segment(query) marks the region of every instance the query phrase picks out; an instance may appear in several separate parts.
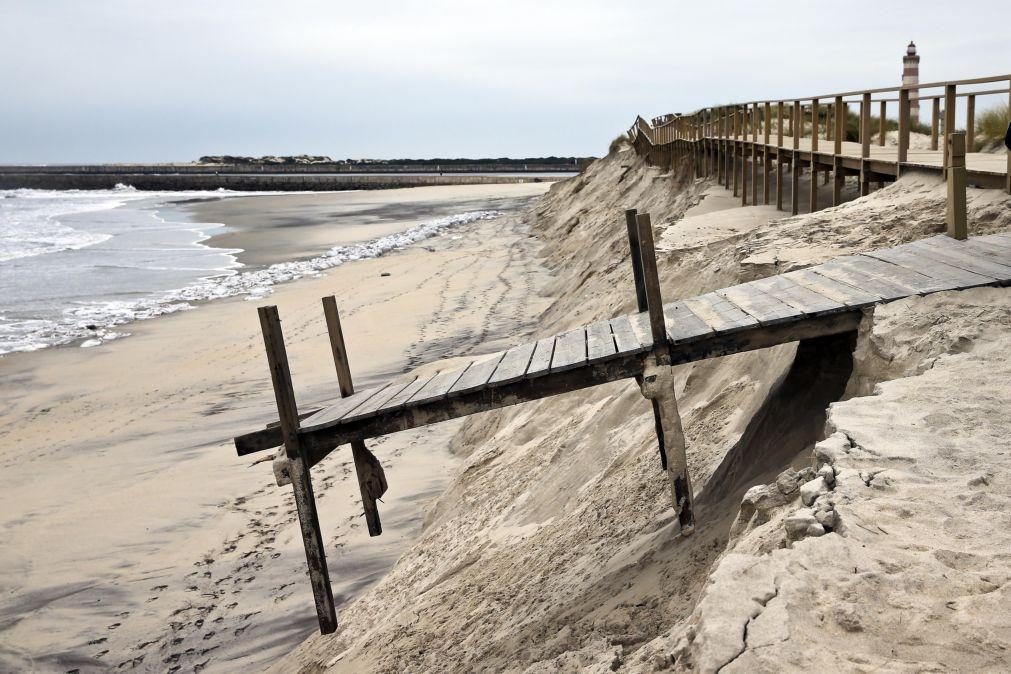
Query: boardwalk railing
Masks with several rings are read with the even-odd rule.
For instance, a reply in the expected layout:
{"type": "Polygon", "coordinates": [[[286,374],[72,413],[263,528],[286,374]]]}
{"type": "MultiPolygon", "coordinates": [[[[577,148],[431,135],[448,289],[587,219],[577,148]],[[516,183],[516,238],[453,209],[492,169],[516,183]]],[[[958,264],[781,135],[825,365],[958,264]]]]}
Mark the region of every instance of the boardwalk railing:
{"type": "Polygon", "coordinates": [[[895,179],[905,170],[913,168],[943,172],[949,164],[947,144],[941,139],[955,131],[957,110],[964,104],[967,142],[966,169],[968,183],[1011,191],[1011,153],[972,152],[975,135],[977,98],[997,96],[1011,104],[1011,74],[978,78],[843,92],[788,99],[744,102],[704,108],[688,114],[667,114],[653,118],[651,124],[638,116],[628,133],[634,148],[652,164],[663,166],[687,160],[695,176],[714,176],[742,199],[742,204],[750,203],[760,203],[771,204],[771,172],[775,170],[775,204],[783,210],[785,166],[792,175],[790,211],[799,212],[799,178],[804,168],[810,169],[810,210],[817,210],[817,171],[824,171],[826,183],[832,179],[832,205],[839,204],[846,175],[858,175],[861,195],[869,192],[871,183],[895,179]],[[917,147],[911,143],[914,126],[929,132],[929,147],[917,147]],[[856,141],[846,140],[851,105],[858,119],[856,141]],[[888,132],[897,124],[896,146],[888,145],[888,132]],[[929,127],[920,122],[929,104],[929,127]],[[895,112],[894,122],[887,115],[895,112]]]}

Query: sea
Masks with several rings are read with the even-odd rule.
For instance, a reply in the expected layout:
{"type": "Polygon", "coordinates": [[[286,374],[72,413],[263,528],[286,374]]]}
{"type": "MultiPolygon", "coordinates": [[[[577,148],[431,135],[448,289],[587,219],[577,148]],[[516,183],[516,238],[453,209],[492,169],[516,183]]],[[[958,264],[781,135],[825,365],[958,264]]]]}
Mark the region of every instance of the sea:
{"type": "Polygon", "coordinates": [[[471,211],[424,222],[402,232],[359,243],[334,247],[312,258],[260,267],[246,267],[236,258],[240,250],[213,247],[206,242],[229,225],[199,223],[188,217],[182,205],[195,200],[288,194],[293,192],[258,192],[212,191],[150,192],[119,185],[113,190],[0,190],[0,355],[64,345],[89,348],[129,335],[129,323],[190,309],[205,301],[239,295],[255,301],[269,294],[275,284],[315,275],[344,262],[378,256],[471,222],[500,216],[498,211],[471,211]]]}

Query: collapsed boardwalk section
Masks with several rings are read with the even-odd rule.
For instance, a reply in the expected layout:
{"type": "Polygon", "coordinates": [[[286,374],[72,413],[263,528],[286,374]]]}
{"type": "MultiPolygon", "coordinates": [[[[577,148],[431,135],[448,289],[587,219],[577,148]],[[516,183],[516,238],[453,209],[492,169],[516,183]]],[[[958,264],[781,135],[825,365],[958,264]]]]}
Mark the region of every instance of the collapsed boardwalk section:
{"type": "Polygon", "coordinates": [[[690,533],[694,520],[683,436],[669,370],[677,364],[856,330],[864,308],[905,297],[977,286],[1011,283],[1011,235],[1000,234],[957,241],[948,237],[936,237],[883,250],[838,258],[822,265],[762,279],[666,304],[661,301],[649,216],[629,212],[628,225],[640,312],[599,322],[427,375],[412,375],[357,393],[351,388],[346,355],[332,298],[324,302],[343,398],[329,407],[300,416],[295,409],[275,308],[261,309],[281,423],[234,439],[240,456],[284,445],[285,451],[279,459],[279,481],[290,481],[294,487],[322,632],[334,631],[336,623],[308,470],[340,445],[352,444],[366,511],[370,516],[370,533],[379,533],[375,500],[386,487],[381,468],[363,444],[366,439],[622,379],[634,379],[654,405],[662,464],[670,479],[673,504],[684,534],[690,533]]]}

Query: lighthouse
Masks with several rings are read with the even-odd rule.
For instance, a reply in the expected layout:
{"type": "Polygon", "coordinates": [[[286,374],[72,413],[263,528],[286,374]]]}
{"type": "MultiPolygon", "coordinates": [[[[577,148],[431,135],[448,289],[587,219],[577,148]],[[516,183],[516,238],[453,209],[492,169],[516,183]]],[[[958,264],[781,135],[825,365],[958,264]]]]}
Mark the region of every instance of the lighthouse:
{"type": "MultiPolygon", "coordinates": [[[[917,85],[919,81],[919,63],[920,57],[917,55],[916,46],[912,40],[907,47],[906,53],[903,58],[903,69],[902,82],[903,86],[913,85],[917,85]]],[[[919,102],[918,89],[911,89],[909,97],[910,103],[910,116],[912,121],[915,122],[919,120],[919,102]]]]}

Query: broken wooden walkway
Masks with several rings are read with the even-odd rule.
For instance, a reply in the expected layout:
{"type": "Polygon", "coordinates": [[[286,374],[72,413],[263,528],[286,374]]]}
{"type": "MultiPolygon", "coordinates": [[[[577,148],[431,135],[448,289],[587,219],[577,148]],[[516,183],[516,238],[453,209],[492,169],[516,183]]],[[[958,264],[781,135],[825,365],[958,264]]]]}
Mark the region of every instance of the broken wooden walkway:
{"type": "Polygon", "coordinates": [[[689,533],[694,522],[681,427],[669,374],[673,365],[856,330],[865,308],[897,299],[942,291],[1011,283],[1011,234],[997,234],[960,241],[942,235],[887,249],[840,257],[819,265],[662,304],[649,216],[627,213],[639,313],[611,318],[423,375],[410,374],[356,393],[352,387],[334,299],[323,300],[343,398],[300,419],[295,404],[275,306],[260,309],[281,422],[234,439],[239,456],[283,446],[279,481],[293,482],[322,631],[334,631],[336,620],[308,469],[341,445],[352,444],[371,534],[380,533],[375,501],[386,489],[381,467],[364,446],[366,439],[623,379],[637,379],[644,395],[653,399],[662,458],[670,477],[675,509],[684,530],[689,533]]]}

